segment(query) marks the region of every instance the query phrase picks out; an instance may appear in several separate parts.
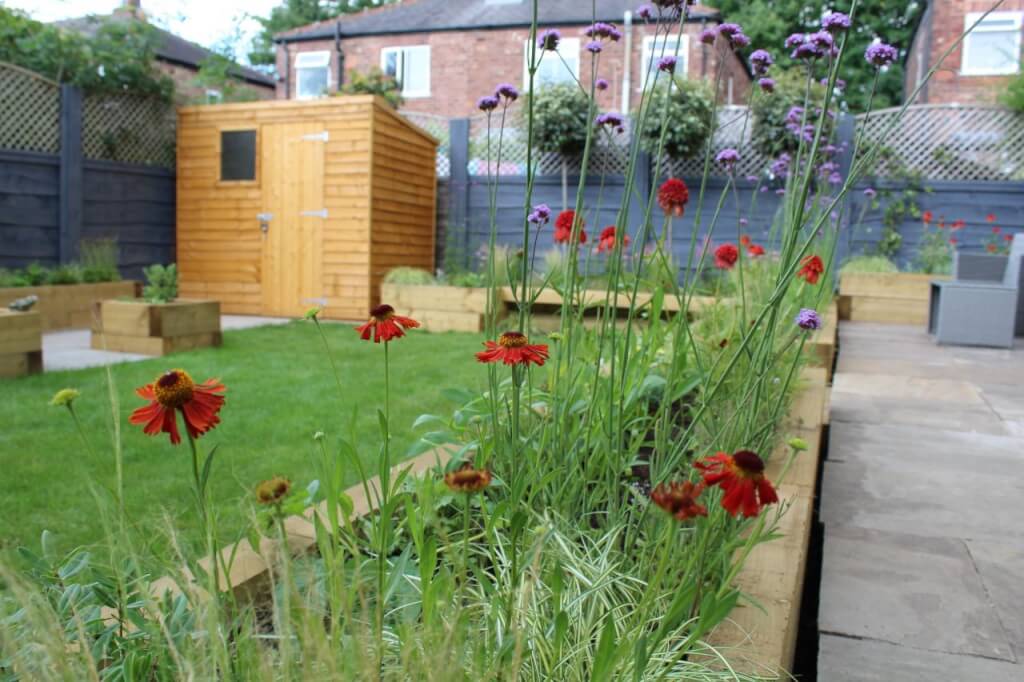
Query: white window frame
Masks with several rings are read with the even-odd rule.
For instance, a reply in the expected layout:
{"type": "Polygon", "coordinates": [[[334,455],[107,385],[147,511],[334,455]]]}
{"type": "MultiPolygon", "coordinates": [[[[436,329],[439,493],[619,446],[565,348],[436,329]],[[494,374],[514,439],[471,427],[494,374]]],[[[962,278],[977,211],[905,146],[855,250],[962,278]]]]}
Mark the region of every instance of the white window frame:
{"type": "MultiPolygon", "coordinates": [[[[555,59],[560,61],[564,56],[569,63],[569,57],[575,53],[575,69],[570,69],[577,81],[580,77],[581,61],[580,51],[582,41],[578,38],[568,38],[564,37],[560,40],[556,54],[547,54],[542,57],[546,60],[555,59]]],[[[523,90],[528,92],[530,87],[529,68],[529,62],[531,51],[531,41],[527,39],[524,43],[523,78],[523,90]]],[[[537,47],[537,59],[541,58],[541,49],[537,47]]]]}
{"type": "MultiPolygon", "coordinates": [[[[680,78],[686,79],[688,75],[689,57],[689,34],[681,35],[657,36],[645,36],[642,45],[641,78],[641,87],[649,87],[655,80],[648,77],[649,64],[652,69],[656,69],[656,61],[663,56],[677,56],[677,66],[675,70],[675,75],[680,78]],[[651,66],[652,53],[654,49],[655,40],[666,42],[678,39],[679,46],[678,55],[673,51],[665,50],[663,54],[654,54],[655,64],[651,66]]],[[[664,78],[659,77],[658,81],[664,83],[664,78]]]]}
{"type": "Polygon", "coordinates": [[[415,54],[415,59],[423,59],[426,63],[427,82],[424,87],[414,88],[402,78],[398,78],[402,88],[402,97],[411,99],[431,97],[431,51],[429,45],[411,45],[407,46],[382,47],[380,54],[380,67],[383,72],[389,55],[395,53],[399,55],[400,71],[405,72],[405,60],[410,58],[410,53],[415,54]]]}
{"type": "Polygon", "coordinates": [[[333,82],[331,70],[331,51],[309,51],[296,53],[294,66],[295,74],[295,98],[301,100],[317,99],[325,96],[330,90],[333,82]],[[314,69],[326,69],[327,76],[325,92],[311,93],[303,93],[299,90],[301,81],[298,74],[302,70],[311,70],[314,69]]]}
{"type": "MultiPolygon", "coordinates": [[[[1021,33],[1024,26],[1024,12],[1018,11],[991,12],[984,21],[966,35],[963,42],[960,74],[966,76],[1014,75],[1020,72],[1021,33]],[[976,40],[985,40],[988,33],[1004,33],[1010,30],[1015,30],[1016,56],[1011,67],[1000,69],[995,69],[972,67],[969,62],[969,57],[972,46],[976,40]],[[1012,29],[1004,27],[985,27],[987,21],[1009,21],[1013,23],[1012,29]]],[[[985,12],[969,12],[965,18],[965,32],[969,29],[983,16],[985,12]]]]}

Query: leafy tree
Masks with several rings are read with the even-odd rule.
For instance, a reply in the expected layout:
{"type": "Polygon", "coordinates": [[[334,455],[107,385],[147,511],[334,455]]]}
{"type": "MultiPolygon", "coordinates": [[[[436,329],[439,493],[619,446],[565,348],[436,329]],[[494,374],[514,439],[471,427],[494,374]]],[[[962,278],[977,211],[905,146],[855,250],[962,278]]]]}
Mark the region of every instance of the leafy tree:
{"type": "Polygon", "coordinates": [[[533,97],[534,118],[533,129],[534,142],[539,151],[560,153],[565,156],[583,153],[588,132],[588,117],[590,106],[590,99],[575,83],[546,86],[537,90],[533,97]]]}
{"type": "MultiPolygon", "coordinates": [[[[237,77],[238,65],[231,59],[221,54],[214,53],[202,61],[196,76],[193,80],[194,84],[205,91],[213,90],[221,93],[217,101],[225,103],[254,101],[258,99],[256,92],[237,77]]],[[[200,104],[207,102],[206,95],[193,98],[194,102],[200,104]]]]}
{"type": "MultiPolygon", "coordinates": [[[[925,4],[919,0],[863,0],[858,3],[853,29],[849,32],[844,64],[838,76],[848,83],[844,101],[851,111],[862,111],[866,109],[875,70],[862,59],[867,46],[877,38],[895,46],[905,55],[910,46],[913,30],[925,4]]],[[[758,48],[769,49],[783,69],[793,63],[783,45],[785,38],[792,33],[816,30],[823,15],[830,10],[844,12],[849,10],[851,2],[836,2],[832,0],[719,0],[714,4],[729,21],[740,23],[752,40],[744,55],[758,48]]],[[[897,105],[903,97],[903,64],[895,64],[881,74],[873,108],[897,105]]],[[[824,76],[823,64],[819,75],[824,76]]]]}
{"type": "MultiPolygon", "coordinates": [[[[667,118],[669,122],[666,132],[664,150],[671,158],[686,159],[701,152],[709,134],[712,117],[713,99],[710,89],[702,82],[675,79],[672,93],[666,102],[663,85],[651,98],[651,110],[646,117],[641,132],[641,143],[648,152],[656,152],[662,132],[662,121],[667,118]]],[[[639,120],[639,114],[634,114],[634,120],[639,120]]]]}
{"type": "Polygon", "coordinates": [[[273,38],[275,34],[312,23],[331,19],[343,14],[352,13],[392,2],[396,0],[283,0],[280,5],[272,9],[269,17],[256,17],[262,28],[260,33],[254,40],[249,56],[250,62],[255,65],[271,65],[275,63],[275,49],[273,38]]]}

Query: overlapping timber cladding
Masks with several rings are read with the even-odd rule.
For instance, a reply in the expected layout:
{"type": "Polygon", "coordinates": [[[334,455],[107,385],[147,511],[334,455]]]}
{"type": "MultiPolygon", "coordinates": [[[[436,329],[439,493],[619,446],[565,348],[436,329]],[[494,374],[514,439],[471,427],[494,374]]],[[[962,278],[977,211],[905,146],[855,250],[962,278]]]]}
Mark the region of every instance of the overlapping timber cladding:
{"type": "Polygon", "coordinates": [[[379,286],[385,274],[397,265],[434,269],[437,140],[397,114],[382,98],[371,96],[343,96],[307,101],[256,102],[180,108],[178,113],[177,250],[181,297],[220,300],[223,313],[299,316],[314,306],[322,306],[325,318],[364,320],[370,307],[379,303],[379,286]]]}

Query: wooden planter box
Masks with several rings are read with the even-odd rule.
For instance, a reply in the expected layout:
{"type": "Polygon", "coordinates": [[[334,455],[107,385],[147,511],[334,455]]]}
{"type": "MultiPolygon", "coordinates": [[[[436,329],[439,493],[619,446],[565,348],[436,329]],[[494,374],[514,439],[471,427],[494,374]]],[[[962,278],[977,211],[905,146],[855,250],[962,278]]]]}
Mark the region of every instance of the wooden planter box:
{"type": "Polygon", "coordinates": [[[222,339],[220,327],[220,305],[218,301],[178,300],[165,304],[153,304],[138,299],[129,301],[111,300],[97,302],[91,338],[91,348],[96,349],[158,356],[198,348],[221,345],[222,339]]]}
{"type": "Polygon", "coordinates": [[[89,328],[92,323],[92,316],[95,303],[102,300],[124,297],[133,297],[137,295],[138,282],[133,281],[26,287],[0,288],[0,306],[5,306],[12,301],[30,295],[36,295],[39,299],[32,311],[40,315],[43,331],[47,331],[71,328],[89,328]]]}
{"type": "Polygon", "coordinates": [[[42,371],[42,317],[37,311],[24,312],[15,312],[0,308],[0,377],[5,378],[22,376],[42,371]]]}
{"type": "Polygon", "coordinates": [[[487,302],[487,289],[445,286],[381,284],[381,302],[392,305],[399,314],[409,316],[419,321],[426,331],[437,332],[453,331],[470,332],[480,332],[484,330],[484,320],[487,302]]]}
{"type": "Polygon", "coordinates": [[[934,280],[947,280],[949,276],[909,273],[843,273],[840,278],[839,319],[898,324],[923,325],[927,323],[930,288],[929,283],[934,280]]]}

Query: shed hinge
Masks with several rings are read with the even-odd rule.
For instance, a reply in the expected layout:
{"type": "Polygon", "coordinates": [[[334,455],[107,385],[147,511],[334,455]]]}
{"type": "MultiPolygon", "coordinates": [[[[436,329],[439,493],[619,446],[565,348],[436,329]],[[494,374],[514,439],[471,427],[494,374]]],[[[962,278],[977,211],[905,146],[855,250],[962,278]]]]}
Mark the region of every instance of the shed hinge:
{"type": "Polygon", "coordinates": [[[299,214],[304,217],[313,217],[328,218],[328,210],[325,208],[320,210],[310,211],[303,211],[299,214]]]}
{"type": "Polygon", "coordinates": [[[329,140],[329,131],[321,131],[323,132],[304,135],[302,137],[303,140],[317,141],[321,141],[326,142],[329,140]]]}

